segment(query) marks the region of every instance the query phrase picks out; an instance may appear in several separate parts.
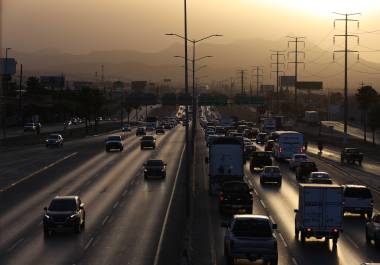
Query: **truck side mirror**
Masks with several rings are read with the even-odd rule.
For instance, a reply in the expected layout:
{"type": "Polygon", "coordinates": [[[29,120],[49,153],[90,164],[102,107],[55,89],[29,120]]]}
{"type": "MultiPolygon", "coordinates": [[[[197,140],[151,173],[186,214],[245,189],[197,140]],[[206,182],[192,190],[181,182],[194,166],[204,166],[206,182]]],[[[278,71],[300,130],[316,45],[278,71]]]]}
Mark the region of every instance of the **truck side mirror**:
{"type": "Polygon", "coordinates": [[[208,164],[209,162],[209,158],[207,157],[205,157],[205,163],[208,164]]]}
{"type": "Polygon", "coordinates": [[[298,213],[298,209],[294,209],[294,213],[298,213]]]}
{"type": "Polygon", "coordinates": [[[46,211],[47,211],[47,207],[42,208],[46,211]]]}

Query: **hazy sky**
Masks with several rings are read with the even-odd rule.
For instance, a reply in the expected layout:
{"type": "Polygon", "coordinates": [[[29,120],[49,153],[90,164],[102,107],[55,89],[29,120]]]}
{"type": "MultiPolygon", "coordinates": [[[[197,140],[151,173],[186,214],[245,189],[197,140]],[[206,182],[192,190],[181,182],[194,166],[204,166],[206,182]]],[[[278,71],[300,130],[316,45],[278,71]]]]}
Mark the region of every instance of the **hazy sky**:
{"type": "MultiPolygon", "coordinates": [[[[183,0],[3,0],[3,9],[1,13],[3,31],[2,44],[18,50],[30,51],[46,48],[55,48],[65,51],[79,53],[95,50],[126,49],[134,49],[144,51],[156,51],[166,47],[176,41],[173,37],[163,36],[166,32],[183,33],[183,0]]],[[[354,41],[352,49],[365,50],[380,48],[380,31],[368,33],[380,29],[380,0],[374,0],[188,0],[189,24],[189,37],[196,38],[215,33],[223,34],[225,36],[213,42],[233,42],[234,40],[252,38],[278,39],[290,34],[296,34],[306,36],[308,41],[316,43],[328,49],[332,48],[332,35],[342,29],[342,24],[338,24],[337,30],[333,32],[333,20],[338,17],[331,12],[361,12],[362,16],[357,16],[360,21],[361,43],[359,48],[354,41]]],[[[380,53],[363,53],[366,57],[370,56],[373,60],[380,61],[380,53]]],[[[350,24],[351,32],[358,32],[355,24],[350,24]]]]}

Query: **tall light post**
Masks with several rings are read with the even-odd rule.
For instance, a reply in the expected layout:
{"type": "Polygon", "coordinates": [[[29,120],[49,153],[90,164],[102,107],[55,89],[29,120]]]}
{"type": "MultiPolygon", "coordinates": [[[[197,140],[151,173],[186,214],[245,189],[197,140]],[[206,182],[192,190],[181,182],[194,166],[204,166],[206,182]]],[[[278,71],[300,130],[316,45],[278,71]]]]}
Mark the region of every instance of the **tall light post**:
{"type": "Polygon", "coordinates": [[[10,48],[5,48],[5,60],[3,69],[4,73],[3,74],[3,78],[6,80],[3,80],[4,84],[4,86],[2,96],[2,121],[3,139],[5,140],[7,135],[6,134],[6,101],[8,86],[7,66],[8,58],[8,51],[12,49],[10,48]]]}
{"type": "MultiPolygon", "coordinates": [[[[221,37],[224,35],[218,34],[213,34],[203,38],[196,40],[189,39],[185,36],[182,36],[178,34],[172,33],[168,33],[164,35],[171,36],[175,36],[184,40],[192,43],[193,49],[193,57],[192,61],[193,71],[193,89],[192,93],[193,97],[193,105],[192,120],[193,118],[192,127],[192,137],[194,137],[195,133],[196,125],[197,127],[196,115],[197,111],[196,96],[195,74],[195,62],[204,58],[201,58],[195,59],[196,53],[195,47],[197,43],[213,37],[221,37]]],[[[186,56],[185,55],[186,59],[186,63],[188,61],[186,56]]],[[[185,67],[186,69],[186,65],[185,63],[185,67]]],[[[186,71],[187,73],[187,68],[186,71]]]]}

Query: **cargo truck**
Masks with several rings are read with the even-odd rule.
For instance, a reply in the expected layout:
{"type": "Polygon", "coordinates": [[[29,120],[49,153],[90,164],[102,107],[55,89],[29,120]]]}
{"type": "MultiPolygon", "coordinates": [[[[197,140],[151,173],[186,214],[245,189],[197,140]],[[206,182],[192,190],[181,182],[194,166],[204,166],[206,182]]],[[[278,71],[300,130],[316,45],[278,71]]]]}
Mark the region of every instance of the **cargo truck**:
{"type": "Polygon", "coordinates": [[[331,239],[334,245],[337,243],[339,236],[342,231],[343,207],[343,190],[341,186],[333,184],[299,184],[299,208],[294,210],[296,214],[295,217],[295,234],[297,239],[301,236],[301,242],[304,243],[306,238],[310,238],[313,237],[319,239],[324,238],[326,242],[331,239]]]}
{"type": "Polygon", "coordinates": [[[237,137],[219,136],[215,136],[209,144],[209,157],[206,157],[205,162],[209,164],[209,191],[210,195],[218,195],[222,184],[227,181],[242,181],[244,176],[243,161],[243,155],[244,147],[242,139],[237,137]]]}

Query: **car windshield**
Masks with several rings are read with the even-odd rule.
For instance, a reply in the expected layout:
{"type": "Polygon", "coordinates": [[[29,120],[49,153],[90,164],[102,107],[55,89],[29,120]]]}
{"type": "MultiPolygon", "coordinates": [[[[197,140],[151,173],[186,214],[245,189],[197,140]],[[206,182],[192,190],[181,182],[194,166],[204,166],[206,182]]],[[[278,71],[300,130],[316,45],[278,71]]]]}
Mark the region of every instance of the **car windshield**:
{"type": "Polygon", "coordinates": [[[225,183],[223,186],[223,190],[226,192],[248,192],[249,190],[249,188],[247,184],[245,183],[225,183]]]}
{"type": "Polygon", "coordinates": [[[357,188],[349,187],[351,188],[346,188],[344,192],[344,196],[346,197],[357,198],[372,198],[372,195],[369,189],[365,188],[357,188]]]}
{"type": "Polygon", "coordinates": [[[271,237],[272,235],[272,230],[268,221],[269,220],[262,220],[251,219],[247,220],[236,220],[233,225],[232,232],[235,236],[240,237],[271,237]]]}
{"type": "Polygon", "coordinates": [[[159,160],[150,160],[148,161],[147,162],[147,166],[162,166],[164,165],[163,161],[159,160]]]}
{"type": "Polygon", "coordinates": [[[266,167],[264,172],[267,173],[279,173],[280,171],[278,167],[266,167]]]}
{"type": "Polygon", "coordinates": [[[140,131],[144,131],[144,128],[140,127],[136,130],[140,131]]]}
{"type": "Polygon", "coordinates": [[[332,184],[332,183],[331,179],[323,178],[314,178],[310,181],[313,183],[322,184],[332,184]]]}
{"type": "Polygon", "coordinates": [[[312,168],[316,167],[315,163],[313,162],[309,162],[301,164],[303,167],[308,168],[312,168]]]}
{"type": "Polygon", "coordinates": [[[121,140],[120,136],[109,136],[108,139],[108,141],[120,141],[121,140]]]}
{"type": "Polygon", "coordinates": [[[49,134],[48,139],[55,140],[56,140],[60,137],[57,135],[50,135],[49,134]]]}
{"type": "Polygon", "coordinates": [[[268,153],[264,152],[258,152],[254,154],[254,157],[264,158],[265,157],[269,157],[270,155],[268,153]]]}
{"type": "Polygon", "coordinates": [[[76,201],[73,199],[56,199],[52,201],[48,209],[51,211],[72,211],[76,210],[76,201]]]}
{"type": "Polygon", "coordinates": [[[154,140],[153,136],[145,136],[141,139],[144,140],[154,140]]]}

